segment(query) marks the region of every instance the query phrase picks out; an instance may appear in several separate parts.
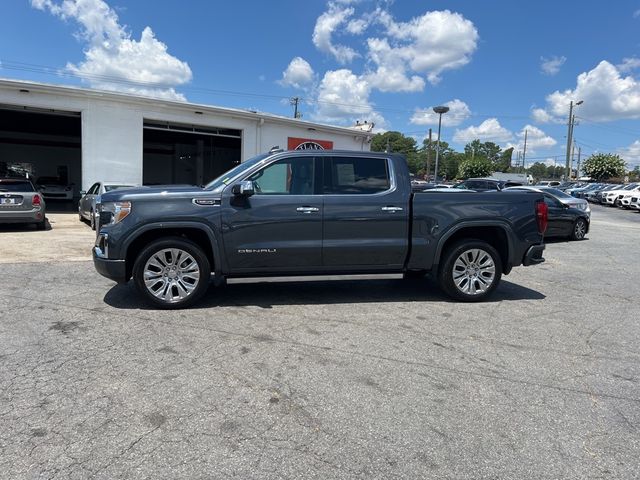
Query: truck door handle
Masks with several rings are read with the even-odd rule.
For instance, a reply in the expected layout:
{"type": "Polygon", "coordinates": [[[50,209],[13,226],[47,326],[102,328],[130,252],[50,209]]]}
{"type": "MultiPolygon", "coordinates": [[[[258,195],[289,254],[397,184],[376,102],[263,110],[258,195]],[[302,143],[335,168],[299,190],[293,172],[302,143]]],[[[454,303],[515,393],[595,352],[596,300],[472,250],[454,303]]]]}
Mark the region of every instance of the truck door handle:
{"type": "Polygon", "coordinates": [[[295,209],[299,212],[303,213],[307,213],[318,212],[320,208],[314,207],[302,206],[304,207],[298,207],[295,209]]]}
{"type": "Polygon", "coordinates": [[[401,207],[389,206],[384,206],[386,207],[381,207],[381,209],[382,211],[395,213],[396,212],[403,211],[403,208],[401,207]]]}

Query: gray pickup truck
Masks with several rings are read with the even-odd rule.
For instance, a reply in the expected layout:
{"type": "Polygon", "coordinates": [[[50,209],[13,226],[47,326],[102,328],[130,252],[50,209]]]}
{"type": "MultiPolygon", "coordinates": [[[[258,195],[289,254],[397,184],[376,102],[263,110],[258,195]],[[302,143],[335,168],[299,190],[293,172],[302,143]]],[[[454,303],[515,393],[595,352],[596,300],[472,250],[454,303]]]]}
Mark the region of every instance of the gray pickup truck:
{"type": "Polygon", "coordinates": [[[97,272],[120,283],[131,279],[148,302],[162,308],[179,308],[193,304],[207,291],[212,274],[216,281],[237,277],[402,273],[410,279],[432,272],[444,291],[459,301],[478,301],[487,298],[514,266],[543,263],[543,237],[547,221],[547,208],[540,193],[532,192],[429,191],[413,193],[405,158],[397,154],[342,151],[274,151],[249,159],[203,187],[147,187],[109,192],[103,195],[99,206],[101,225],[92,254],[97,272]]]}

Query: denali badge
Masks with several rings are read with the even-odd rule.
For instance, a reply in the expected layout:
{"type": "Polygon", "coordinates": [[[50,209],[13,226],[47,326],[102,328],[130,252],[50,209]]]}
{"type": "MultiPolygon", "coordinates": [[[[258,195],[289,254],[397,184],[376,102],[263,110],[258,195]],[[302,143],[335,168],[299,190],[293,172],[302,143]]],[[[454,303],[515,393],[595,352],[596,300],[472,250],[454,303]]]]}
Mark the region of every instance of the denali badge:
{"type": "Polygon", "coordinates": [[[276,253],[278,249],[265,248],[261,248],[259,249],[239,249],[237,253],[244,254],[267,253],[276,253]]]}

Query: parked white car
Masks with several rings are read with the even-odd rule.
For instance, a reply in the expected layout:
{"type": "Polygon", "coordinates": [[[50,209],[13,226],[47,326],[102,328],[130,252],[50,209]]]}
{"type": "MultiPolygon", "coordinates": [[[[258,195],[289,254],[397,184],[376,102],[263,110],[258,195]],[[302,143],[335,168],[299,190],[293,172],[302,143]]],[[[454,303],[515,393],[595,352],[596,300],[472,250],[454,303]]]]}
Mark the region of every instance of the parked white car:
{"type": "Polygon", "coordinates": [[[115,189],[135,188],[139,185],[132,184],[128,184],[124,182],[95,182],[87,192],[82,191],[80,192],[82,196],[78,204],[79,221],[88,220],[92,229],[96,230],[98,212],[96,206],[97,200],[100,195],[115,189]]]}
{"type": "Polygon", "coordinates": [[[636,191],[632,191],[629,193],[627,193],[623,195],[620,199],[620,203],[619,207],[624,209],[628,209],[630,208],[631,200],[632,199],[634,195],[638,195],[640,192],[636,191]]]}
{"type": "Polygon", "coordinates": [[[639,210],[640,210],[640,192],[637,193],[639,194],[635,194],[631,196],[629,207],[630,209],[639,210]]]}
{"type": "Polygon", "coordinates": [[[611,205],[620,206],[621,199],[625,194],[633,192],[640,191],[640,184],[634,183],[626,186],[620,189],[612,190],[607,191],[602,193],[602,205],[611,205]]]}
{"type": "Polygon", "coordinates": [[[73,184],[69,184],[57,177],[40,177],[36,183],[36,187],[45,199],[50,200],[72,200],[74,195],[73,184]]]}

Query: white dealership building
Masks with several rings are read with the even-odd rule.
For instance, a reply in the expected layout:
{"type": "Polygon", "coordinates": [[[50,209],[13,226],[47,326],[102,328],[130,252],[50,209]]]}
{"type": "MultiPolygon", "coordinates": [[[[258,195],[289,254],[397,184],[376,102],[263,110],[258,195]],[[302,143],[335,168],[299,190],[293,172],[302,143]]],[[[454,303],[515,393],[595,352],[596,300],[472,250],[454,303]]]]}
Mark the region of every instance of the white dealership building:
{"type": "Polygon", "coordinates": [[[257,112],[152,98],[120,93],[5,79],[0,81],[0,175],[27,173],[34,178],[55,177],[62,183],[73,185],[75,196],[98,180],[142,184],[204,184],[240,162],[277,146],[288,149],[322,148],[356,150],[368,150],[372,135],[366,127],[349,128],[332,126],[257,112]]]}

